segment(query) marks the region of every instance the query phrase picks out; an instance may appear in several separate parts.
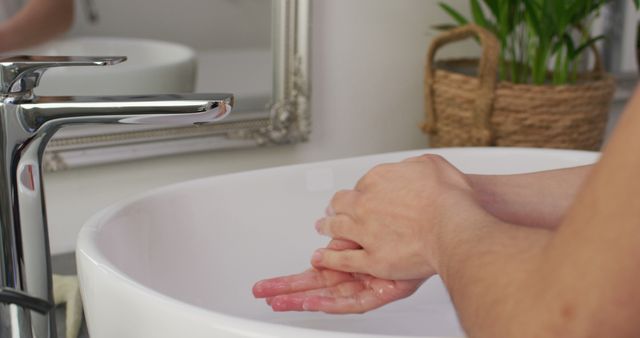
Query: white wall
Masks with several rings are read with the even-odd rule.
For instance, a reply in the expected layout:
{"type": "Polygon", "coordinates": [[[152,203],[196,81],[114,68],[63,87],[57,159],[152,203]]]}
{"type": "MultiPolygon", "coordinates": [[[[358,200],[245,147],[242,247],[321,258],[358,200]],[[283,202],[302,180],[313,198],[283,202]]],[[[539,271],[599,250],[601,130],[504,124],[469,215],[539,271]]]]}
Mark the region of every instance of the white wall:
{"type": "Polygon", "coordinates": [[[621,59],[620,71],[622,72],[637,73],[638,69],[637,48],[637,37],[638,25],[640,21],[640,12],[635,7],[632,1],[627,1],[626,4],[625,17],[623,27],[623,41],[621,55],[622,61],[621,59]]]}
{"type": "MultiPolygon", "coordinates": [[[[314,0],[313,5],[313,41],[312,96],[313,132],[309,143],[292,146],[211,153],[204,153],[153,159],[46,174],[45,179],[52,249],[54,253],[70,251],[74,248],[76,235],[82,223],[94,213],[108,205],[129,196],[160,186],[199,177],[266,167],[376,153],[420,148],[426,146],[426,137],[417,129],[423,118],[422,91],[424,56],[432,34],[430,25],[448,20],[437,7],[436,1],[420,0],[314,0]]],[[[454,48],[454,52],[467,54],[476,51],[472,43],[454,48]]],[[[465,8],[466,0],[447,1],[460,8],[465,8]]]]}

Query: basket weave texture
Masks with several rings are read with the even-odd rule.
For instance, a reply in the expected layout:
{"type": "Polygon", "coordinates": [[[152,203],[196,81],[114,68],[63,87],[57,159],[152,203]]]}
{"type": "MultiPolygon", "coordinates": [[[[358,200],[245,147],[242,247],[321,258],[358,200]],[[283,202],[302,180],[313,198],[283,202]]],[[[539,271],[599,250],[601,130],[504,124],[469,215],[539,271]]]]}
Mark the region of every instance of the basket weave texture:
{"type": "Polygon", "coordinates": [[[582,75],[577,84],[553,86],[547,85],[514,84],[509,81],[497,81],[498,71],[499,43],[492,33],[476,25],[468,25],[447,32],[435,39],[430,48],[425,69],[425,99],[426,121],[422,130],[430,135],[430,145],[434,147],[478,146],[510,146],[597,150],[602,143],[615,86],[613,79],[603,71],[602,63],[596,50],[596,65],[593,71],[582,75]],[[438,49],[449,43],[474,36],[478,37],[483,47],[482,58],[474,62],[467,60],[451,60],[435,63],[434,58],[438,49]],[[472,76],[449,70],[471,64],[477,65],[478,75],[472,76]]]}

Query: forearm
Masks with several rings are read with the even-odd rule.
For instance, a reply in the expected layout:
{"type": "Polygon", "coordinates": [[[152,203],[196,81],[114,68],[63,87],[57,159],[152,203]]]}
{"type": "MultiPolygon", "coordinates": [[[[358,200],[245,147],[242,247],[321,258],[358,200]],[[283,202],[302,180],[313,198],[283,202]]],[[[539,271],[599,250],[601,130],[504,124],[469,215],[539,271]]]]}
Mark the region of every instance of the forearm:
{"type": "Polygon", "coordinates": [[[556,228],[561,222],[578,191],[593,166],[585,166],[524,174],[506,175],[467,175],[476,193],[480,203],[486,210],[505,222],[522,225],[552,229],[556,228]]]}
{"type": "Polygon", "coordinates": [[[74,6],[73,0],[30,0],[22,10],[5,22],[0,25],[0,51],[7,51],[25,48],[44,42],[68,30],[72,23],[74,6]]]}
{"type": "MultiPolygon", "coordinates": [[[[596,337],[639,337],[640,331],[637,322],[640,300],[637,284],[640,273],[637,262],[640,252],[617,239],[614,244],[601,240],[603,236],[594,236],[590,242],[575,233],[562,240],[560,234],[544,229],[511,225],[495,220],[488,222],[479,222],[460,231],[450,230],[439,236],[437,271],[445,282],[464,328],[469,337],[569,338],[596,337]],[[635,256],[627,257],[624,253],[634,252],[635,256]]],[[[628,245],[640,237],[626,237],[628,245]]],[[[562,227],[573,226],[573,223],[563,223],[562,227]]]]}
{"type": "Polygon", "coordinates": [[[552,234],[549,230],[512,225],[494,219],[482,220],[458,230],[450,226],[438,236],[437,270],[448,289],[463,326],[470,337],[554,337],[540,327],[540,316],[544,312],[537,311],[539,294],[543,290],[538,281],[542,253],[552,234]]]}
{"type": "Polygon", "coordinates": [[[571,297],[564,296],[565,307],[572,310],[574,321],[595,323],[588,333],[593,336],[628,337],[640,337],[640,326],[638,319],[640,308],[640,223],[640,126],[640,89],[635,94],[622,117],[599,162],[556,235],[550,243],[545,260],[549,262],[544,271],[545,275],[554,276],[556,296],[567,290],[576,290],[571,297]]]}
{"type": "Polygon", "coordinates": [[[447,285],[464,327],[471,337],[640,337],[640,327],[637,318],[640,308],[640,201],[640,181],[638,177],[640,162],[640,94],[637,93],[624,115],[613,137],[576,197],[556,231],[550,231],[537,228],[512,226],[497,220],[480,220],[472,224],[453,224],[441,229],[434,245],[437,249],[437,270],[447,285]]]}

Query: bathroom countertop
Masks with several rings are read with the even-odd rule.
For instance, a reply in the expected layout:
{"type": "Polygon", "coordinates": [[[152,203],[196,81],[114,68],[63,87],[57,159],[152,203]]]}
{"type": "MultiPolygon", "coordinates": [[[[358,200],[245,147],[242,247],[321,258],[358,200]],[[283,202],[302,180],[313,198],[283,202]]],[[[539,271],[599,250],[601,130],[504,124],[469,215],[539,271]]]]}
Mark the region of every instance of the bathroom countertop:
{"type": "MultiPolygon", "coordinates": [[[[75,275],[76,271],[75,254],[73,253],[56,255],[52,256],[52,269],[55,274],[68,275],[75,275]]],[[[66,338],[65,327],[65,307],[62,305],[56,308],[56,322],[58,338],[66,338]]],[[[89,338],[89,336],[86,324],[83,318],[83,323],[78,338],[89,338]]]]}

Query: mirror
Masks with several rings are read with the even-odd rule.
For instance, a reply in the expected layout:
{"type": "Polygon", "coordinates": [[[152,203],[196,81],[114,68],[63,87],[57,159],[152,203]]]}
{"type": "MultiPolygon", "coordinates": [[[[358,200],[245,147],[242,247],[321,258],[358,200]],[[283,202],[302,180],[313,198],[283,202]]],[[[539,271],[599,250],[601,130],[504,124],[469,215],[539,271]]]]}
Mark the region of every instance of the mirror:
{"type": "MultiPolygon", "coordinates": [[[[236,105],[228,118],[216,124],[185,127],[163,128],[108,126],[85,126],[60,130],[50,143],[44,156],[45,169],[52,171],[82,166],[181,153],[296,143],[306,140],[310,132],[309,99],[309,40],[310,0],[185,0],[178,2],[171,0],[128,1],[124,0],[78,0],[76,8],[76,23],[67,38],[110,36],[127,37],[135,30],[136,38],[171,41],[189,46],[196,51],[197,69],[196,92],[214,93],[227,92],[236,94],[236,105]]],[[[46,84],[59,71],[62,77],[75,69],[55,69],[44,75],[38,95],[80,95],[73,91],[61,93],[66,87],[59,82],[46,84]]],[[[64,50],[50,44],[29,50],[33,54],[65,54],[64,50]]],[[[94,72],[117,75],[117,66],[104,69],[86,69],[86,83],[94,72]]],[[[95,54],[99,49],[87,48],[86,54],[95,54]]],[[[97,89],[96,95],[114,94],[97,89]]],[[[128,70],[123,65],[122,78],[128,70]]],[[[182,73],[190,72],[187,64],[182,73]]],[[[121,90],[127,86],[123,82],[121,90]]]]}

